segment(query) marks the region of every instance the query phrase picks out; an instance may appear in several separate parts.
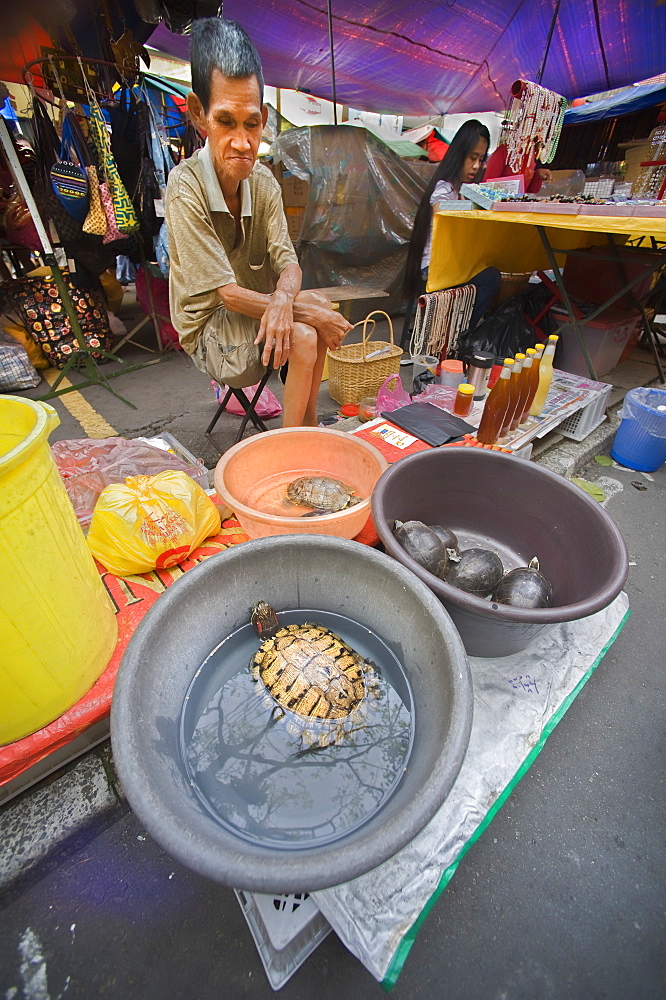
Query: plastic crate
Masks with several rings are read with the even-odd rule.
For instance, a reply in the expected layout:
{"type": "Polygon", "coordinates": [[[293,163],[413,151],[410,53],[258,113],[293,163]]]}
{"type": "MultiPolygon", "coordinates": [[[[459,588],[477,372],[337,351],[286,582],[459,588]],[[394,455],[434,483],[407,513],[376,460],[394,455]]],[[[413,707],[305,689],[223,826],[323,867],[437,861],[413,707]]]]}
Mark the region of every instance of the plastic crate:
{"type": "Polygon", "coordinates": [[[581,441],[607,419],[605,413],[608,403],[608,398],[612,387],[609,383],[604,389],[598,391],[595,398],[575,413],[567,418],[555,428],[556,432],[575,441],[581,441]]]}
{"type": "Polygon", "coordinates": [[[330,926],[308,893],[278,895],[254,893],[241,890],[234,890],[249,927],[271,987],[277,991],[284,985],[332,930],[330,926]]]}
{"type": "MultiPolygon", "coordinates": [[[[629,344],[637,342],[642,322],[641,313],[609,309],[596,319],[588,322],[582,328],[583,337],[598,379],[612,370],[619,362],[629,344]]],[[[570,324],[561,329],[556,362],[558,369],[588,378],[588,369],[575,331],[570,324]]],[[[558,323],[568,320],[568,315],[564,309],[557,306],[551,311],[558,323]]]]}

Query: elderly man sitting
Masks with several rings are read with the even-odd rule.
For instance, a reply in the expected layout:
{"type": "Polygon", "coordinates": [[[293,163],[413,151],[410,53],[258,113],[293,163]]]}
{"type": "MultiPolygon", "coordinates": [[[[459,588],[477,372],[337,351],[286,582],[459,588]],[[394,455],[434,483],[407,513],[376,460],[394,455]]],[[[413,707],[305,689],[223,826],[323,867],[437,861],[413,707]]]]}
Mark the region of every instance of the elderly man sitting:
{"type": "Polygon", "coordinates": [[[198,368],[219,382],[237,388],[257,383],[271,361],[275,369],[289,361],[283,401],[283,426],[316,426],[316,404],[327,348],[336,350],[351,326],[317,291],[301,291],[302,274],[288,231],[278,183],[266,168],[255,161],[268,111],[263,104],[263,75],[258,53],[244,30],[234,22],[211,18],[193,23],[191,47],[192,91],[188,96],[188,110],[199,131],[207,136],[205,147],[170,171],[166,202],[170,263],[170,311],[182,345],[198,368]]]}

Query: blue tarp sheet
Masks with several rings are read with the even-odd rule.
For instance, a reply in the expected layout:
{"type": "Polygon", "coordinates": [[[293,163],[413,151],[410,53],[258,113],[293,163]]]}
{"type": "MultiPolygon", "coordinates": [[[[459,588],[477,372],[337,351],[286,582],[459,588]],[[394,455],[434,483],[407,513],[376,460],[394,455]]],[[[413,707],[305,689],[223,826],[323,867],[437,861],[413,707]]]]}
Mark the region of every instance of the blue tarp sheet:
{"type": "MultiPolygon", "coordinates": [[[[435,3],[429,0],[376,0],[366,3],[355,0],[332,0],[337,101],[356,108],[384,113],[425,114],[502,110],[507,106],[510,86],[518,77],[535,80],[541,65],[558,0],[464,0],[435,3]]],[[[541,83],[571,99],[626,85],[666,70],[666,4],[648,0],[568,0],[561,1],[541,83]]],[[[275,86],[306,90],[326,99],[332,96],[326,0],[224,0],[224,17],[239,21],[250,34],[262,57],[266,81],[275,86]]],[[[188,60],[189,38],[170,34],[161,24],[149,40],[158,49],[188,60]]]]}
{"type": "Polygon", "coordinates": [[[634,87],[618,95],[567,110],[564,117],[564,125],[573,125],[602,120],[606,118],[617,117],[636,112],[666,101],[666,83],[634,87]]]}

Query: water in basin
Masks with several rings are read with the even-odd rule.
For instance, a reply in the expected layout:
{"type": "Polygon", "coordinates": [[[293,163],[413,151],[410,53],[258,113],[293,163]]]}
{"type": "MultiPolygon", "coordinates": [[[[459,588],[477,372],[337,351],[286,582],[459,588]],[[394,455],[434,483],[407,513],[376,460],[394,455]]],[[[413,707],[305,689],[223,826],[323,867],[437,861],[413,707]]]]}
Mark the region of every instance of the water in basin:
{"type": "Polygon", "coordinates": [[[253,679],[248,665],[260,642],[250,623],[231,634],[207,657],[192,681],[181,712],[181,750],[188,778],[194,791],[209,812],[225,827],[247,841],[286,849],[322,845],[336,841],[369,820],[389,800],[404,774],[412,747],[414,723],[412,694],[397,657],[377,635],[353,620],[334,613],[309,610],[279,612],[280,624],[314,622],[334,631],[373,665],[379,680],[374,694],[365,697],[366,717],[338,745],[309,747],[287,718],[276,719],[262,682],[253,679]]]}
{"type": "MultiPolygon", "coordinates": [[[[264,478],[253,484],[241,498],[241,502],[254,510],[273,515],[297,518],[312,512],[312,508],[300,505],[295,505],[286,500],[287,488],[291,482],[302,477],[319,477],[325,474],[318,470],[285,470],[264,478]]],[[[355,495],[359,496],[353,481],[347,478],[344,483],[355,495]]]]}

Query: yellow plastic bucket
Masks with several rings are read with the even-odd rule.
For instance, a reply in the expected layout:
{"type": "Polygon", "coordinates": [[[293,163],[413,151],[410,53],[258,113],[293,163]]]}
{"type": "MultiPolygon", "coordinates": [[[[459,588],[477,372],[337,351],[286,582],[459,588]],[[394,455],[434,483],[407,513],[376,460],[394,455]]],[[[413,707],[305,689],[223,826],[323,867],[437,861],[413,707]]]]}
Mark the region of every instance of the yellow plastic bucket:
{"type": "Polygon", "coordinates": [[[102,674],[116,645],[117,629],[113,608],[95,566],[48,445],[49,432],[60,423],[55,409],[48,404],[14,396],[0,395],[0,744],[11,743],[47,725],[76,703],[102,674]]]}

